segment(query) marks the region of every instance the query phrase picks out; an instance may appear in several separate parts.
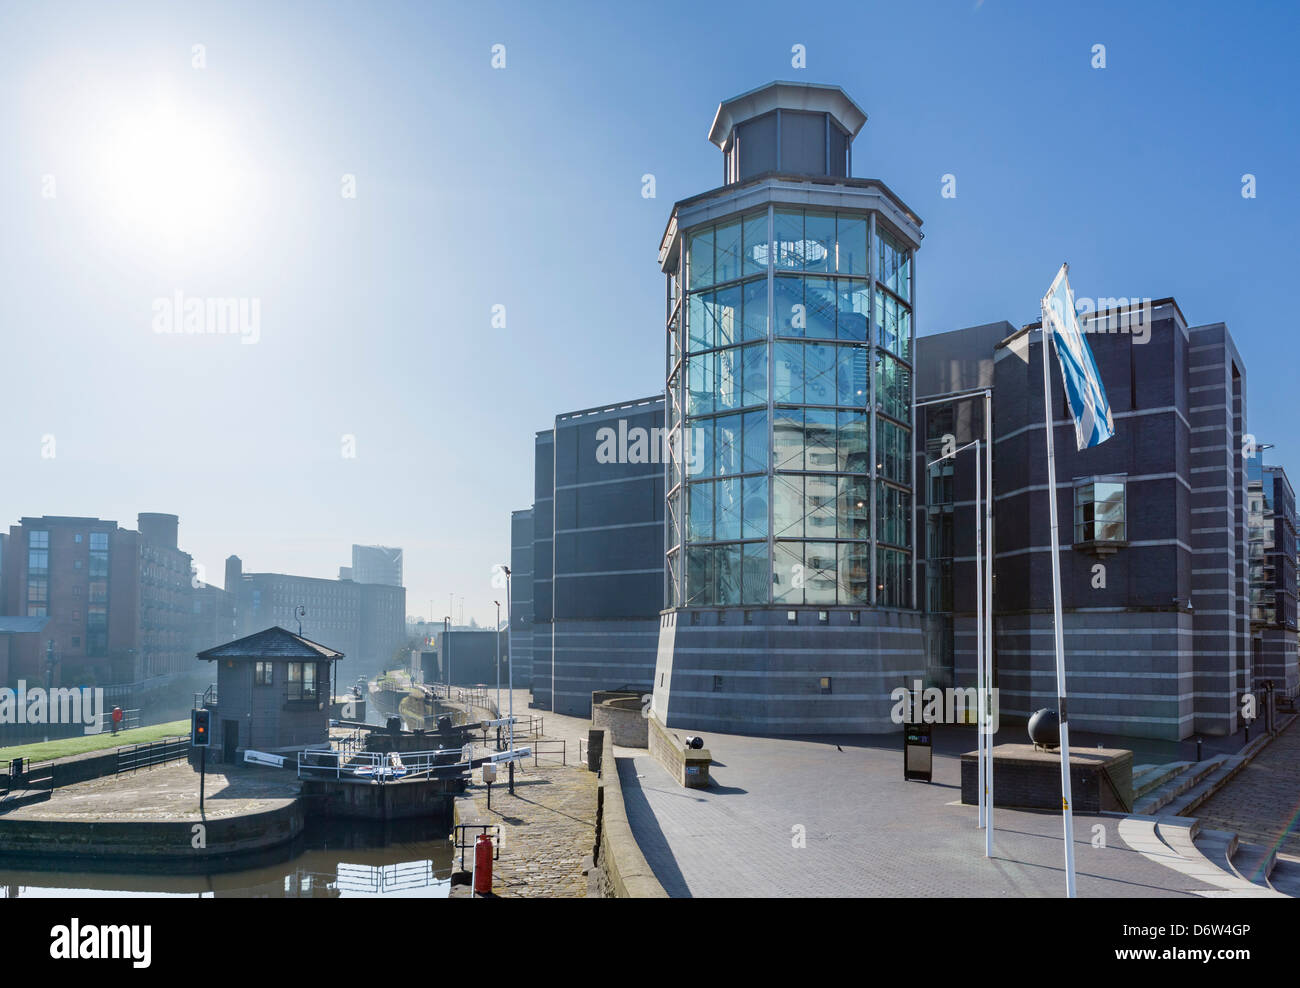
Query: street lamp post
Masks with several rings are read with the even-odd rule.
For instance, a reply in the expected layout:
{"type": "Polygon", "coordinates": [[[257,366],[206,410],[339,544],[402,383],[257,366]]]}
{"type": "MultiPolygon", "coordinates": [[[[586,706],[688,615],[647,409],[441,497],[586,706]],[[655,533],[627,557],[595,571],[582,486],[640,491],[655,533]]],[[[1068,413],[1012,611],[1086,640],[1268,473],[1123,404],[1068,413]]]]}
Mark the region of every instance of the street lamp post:
{"type": "Polygon", "coordinates": [[[497,694],[496,698],[497,716],[500,717],[500,689],[501,685],[500,668],[501,663],[500,646],[500,601],[494,601],[496,608],[496,623],[495,628],[497,640],[496,642],[497,650],[496,673],[497,671],[497,694]]]}
{"type": "Polygon", "coordinates": [[[444,637],[442,643],[442,659],[446,666],[446,675],[447,679],[446,692],[447,701],[450,702],[451,698],[451,677],[449,641],[449,634],[450,616],[444,616],[444,637]]]}
{"type": "Polygon", "coordinates": [[[513,712],[513,667],[511,647],[511,571],[508,566],[503,566],[507,585],[507,652],[506,657],[509,668],[508,672],[509,734],[509,748],[511,755],[508,765],[508,792],[514,796],[514,767],[515,769],[513,730],[514,723],[513,712]]]}

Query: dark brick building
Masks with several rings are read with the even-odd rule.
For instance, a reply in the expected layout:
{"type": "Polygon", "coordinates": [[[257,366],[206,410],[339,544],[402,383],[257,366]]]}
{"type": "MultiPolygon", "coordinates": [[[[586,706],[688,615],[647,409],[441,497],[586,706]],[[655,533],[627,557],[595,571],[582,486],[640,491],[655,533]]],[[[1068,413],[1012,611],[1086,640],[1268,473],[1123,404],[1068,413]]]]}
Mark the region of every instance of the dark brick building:
{"type": "MultiPolygon", "coordinates": [[[[1117,435],[1100,446],[1078,452],[1055,361],[1049,369],[1055,438],[1065,643],[1072,722],[1084,731],[1180,740],[1194,733],[1223,734],[1239,729],[1239,697],[1256,686],[1249,622],[1245,365],[1223,323],[1189,327],[1174,299],[1161,299],[1142,312],[1133,307],[1100,312],[1084,323],[1112,408],[1117,435]]],[[[990,385],[993,393],[995,516],[995,676],[1003,718],[1016,720],[1055,702],[1055,683],[1040,328],[1036,323],[995,340],[1003,323],[917,339],[919,397],[990,385]]],[[[980,401],[969,399],[923,410],[924,445],[918,448],[918,524],[926,533],[921,571],[937,666],[965,686],[975,676],[973,462],[966,456],[926,475],[948,433],[960,444],[984,436],[980,401]],[[945,655],[943,620],[949,618],[950,654],[945,655]]]]}
{"type": "MultiPolygon", "coordinates": [[[[512,544],[516,653],[522,645],[531,673],[531,688],[536,705],[568,714],[589,716],[592,691],[634,685],[648,688],[653,678],[664,585],[664,464],[661,437],[664,421],[664,398],[657,396],[558,415],[553,429],[537,433],[532,512],[512,514],[512,544]]],[[[516,686],[520,685],[522,663],[516,667],[516,686]]]]}
{"type": "Polygon", "coordinates": [[[56,683],[98,684],[130,683],[192,673],[193,617],[191,557],[177,547],[177,515],[141,513],[136,531],[120,528],[115,521],[81,517],[48,516],[22,518],[5,539],[3,612],[12,616],[49,617],[42,637],[55,642],[56,683]]]}

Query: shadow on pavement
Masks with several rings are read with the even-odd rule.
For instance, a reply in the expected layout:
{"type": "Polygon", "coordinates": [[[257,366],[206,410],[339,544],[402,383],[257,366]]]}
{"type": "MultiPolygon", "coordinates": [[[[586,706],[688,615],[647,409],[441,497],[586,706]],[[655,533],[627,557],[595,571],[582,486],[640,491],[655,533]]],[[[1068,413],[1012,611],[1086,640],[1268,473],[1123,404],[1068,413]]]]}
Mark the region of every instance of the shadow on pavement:
{"type": "Polygon", "coordinates": [[[691,893],[680,870],[670,847],[642,790],[633,761],[629,758],[616,758],[627,817],[636,841],[655,875],[670,897],[691,897],[691,893]]]}

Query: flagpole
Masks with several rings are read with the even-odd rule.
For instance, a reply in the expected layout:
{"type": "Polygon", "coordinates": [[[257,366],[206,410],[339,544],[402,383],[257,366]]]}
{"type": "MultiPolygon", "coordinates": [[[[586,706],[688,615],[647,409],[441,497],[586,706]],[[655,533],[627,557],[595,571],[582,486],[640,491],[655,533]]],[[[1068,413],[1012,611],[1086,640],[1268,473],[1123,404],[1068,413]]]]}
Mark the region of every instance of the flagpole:
{"type": "Polygon", "coordinates": [[[978,745],[979,825],[987,830],[989,815],[986,763],[987,744],[983,729],[986,717],[986,695],[985,691],[983,589],[981,477],[981,453],[979,440],[975,440],[975,546],[976,592],[977,686],[977,733],[978,745]]]}
{"type": "Polygon", "coordinates": [[[1068,732],[1068,711],[1065,679],[1057,499],[1050,383],[1048,364],[1052,332],[1047,310],[1047,300],[1045,296],[1041,305],[1043,386],[1047,458],[1051,564],[1053,583],[1053,613],[1061,766],[1061,779],[1067,898],[1075,897],[1075,877],[1068,732]]]}
{"type": "Polygon", "coordinates": [[[984,409],[986,473],[985,512],[986,518],[985,533],[985,576],[983,589],[987,597],[985,613],[985,627],[981,632],[986,634],[985,657],[986,664],[985,685],[988,698],[985,708],[990,720],[990,730],[984,745],[987,762],[986,776],[987,786],[987,810],[985,842],[986,857],[993,857],[993,831],[994,787],[993,783],[994,749],[994,739],[991,727],[991,713],[988,708],[993,694],[993,484],[992,460],[993,442],[991,399],[991,391],[985,390],[983,397],[984,409]]]}

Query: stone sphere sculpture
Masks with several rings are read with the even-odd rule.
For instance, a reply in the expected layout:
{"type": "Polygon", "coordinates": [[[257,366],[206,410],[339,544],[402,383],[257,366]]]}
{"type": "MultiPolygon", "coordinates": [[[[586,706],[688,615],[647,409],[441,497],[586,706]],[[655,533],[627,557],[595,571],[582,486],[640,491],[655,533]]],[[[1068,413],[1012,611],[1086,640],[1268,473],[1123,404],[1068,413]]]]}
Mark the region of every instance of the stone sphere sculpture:
{"type": "Polygon", "coordinates": [[[1034,744],[1049,748],[1058,747],[1060,743],[1059,718],[1055,710],[1043,708],[1039,710],[1032,715],[1028,723],[1028,731],[1030,739],[1034,744]]]}

